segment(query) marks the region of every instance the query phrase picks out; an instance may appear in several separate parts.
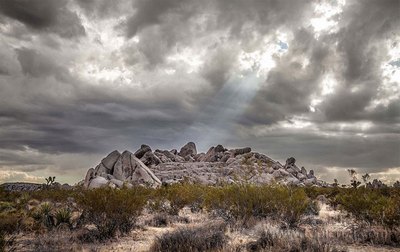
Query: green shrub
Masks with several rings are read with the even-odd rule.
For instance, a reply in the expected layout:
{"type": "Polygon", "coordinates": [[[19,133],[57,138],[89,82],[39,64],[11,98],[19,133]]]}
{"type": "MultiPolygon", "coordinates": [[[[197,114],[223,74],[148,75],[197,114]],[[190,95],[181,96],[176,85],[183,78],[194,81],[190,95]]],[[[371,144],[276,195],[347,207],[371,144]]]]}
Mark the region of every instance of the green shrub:
{"type": "Polygon", "coordinates": [[[97,239],[102,240],[114,237],[118,231],[122,234],[129,233],[135,224],[136,219],[140,214],[147,201],[148,193],[147,189],[141,187],[137,187],[132,189],[126,189],[116,190],[109,188],[102,188],[84,191],[78,198],[77,201],[87,216],[87,220],[95,225],[97,229],[97,239]]]}
{"type": "Polygon", "coordinates": [[[0,201],[0,212],[8,212],[14,210],[14,206],[15,206],[12,202],[8,202],[0,201]]]}
{"type": "Polygon", "coordinates": [[[381,224],[391,227],[400,226],[400,196],[399,191],[394,188],[382,190],[380,189],[360,188],[354,189],[342,189],[339,194],[335,198],[335,202],[340,205],[341,209],[346,210],[358,219],[370,222],[370,223],[381,224]]]}
{"type": "Polygon", "coordinates": [[[150,251],[155,252],[190,252],[213,251],[220,251],[224,246],[226,242],[226,237],[224,231],[224,227],[220,225],[221,226],[207,226],[195,228],[184,228],[176,230],[177,231],[167,233],[157,238],[150,249],[150,251]]]}
{"type": "Polygon", "coordinates": [[[270,217],[286,221],[291,226],[295,226],[299,219],[305,212],[309,201],[304,191],[300,188],[290,188],[282,186],[259,186],[246,184],[244,185],[229,185],[221,187],[208,188],[204,204],[207,209],[218,213],[227,220],[249,219],[251,217],[270,217]]]}
{"type": "Polygon", "coordinates": [[[190,207],[193,212],[201,210],[203,200],[204,190],[205,186],[197,184],[188,184],[190,183],[177,184],[179,183],[171,185],[165,186],[153,191],[152,193],[151,200],[149,203],[151,210],[156,211],[166,212],[172,215],[177,215],[182,208],[186,206],[190,207]]]}
{"type": "Polygon", "coordinates": [[[31,215],[39,225],[40,223],[42,224],[46,227],[49,228],[53,227],[55,224],[53,212],[53,208],[51,204],[47,202],[41,204],[38,209],[34,210],[31,214],[31,215]]]}
{"type": "Polygon", "coordinates": [[[68,225],[72,224],[71,223],[71,219],[72,215],[70,210],[67,208],[62,208],[58,210],[57,210],[55,214],[56,224],[56,225],[60,225],[60,224],[64,223],[68,225]]]}

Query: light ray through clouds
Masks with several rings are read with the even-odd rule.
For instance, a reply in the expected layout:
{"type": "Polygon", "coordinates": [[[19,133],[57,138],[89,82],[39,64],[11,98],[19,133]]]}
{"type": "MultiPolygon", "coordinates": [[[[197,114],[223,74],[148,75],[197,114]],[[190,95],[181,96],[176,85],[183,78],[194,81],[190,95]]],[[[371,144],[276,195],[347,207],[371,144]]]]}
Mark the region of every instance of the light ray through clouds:
{"type": "Polygon", "coordinates": [[[226,142],[228,138],[232,137],[234,126],[235,128],[236,119],[243,113],[246,106],[252,100],[259,89],[262,79],[255,73],[247,73],[246,75],[232,78],[215,94],[211,101],[202,108],[200,108],[200,112],[198,118],[194,121],[200,123],[195,123],[186,129],[183,135],[188,139],[196,139],[199,149],[206,151],[211,146],[226,142]],[[210,114],[206,112],[210,110],[210,114]],[[203,131],[206,127],[207,131],[203,131]]]}

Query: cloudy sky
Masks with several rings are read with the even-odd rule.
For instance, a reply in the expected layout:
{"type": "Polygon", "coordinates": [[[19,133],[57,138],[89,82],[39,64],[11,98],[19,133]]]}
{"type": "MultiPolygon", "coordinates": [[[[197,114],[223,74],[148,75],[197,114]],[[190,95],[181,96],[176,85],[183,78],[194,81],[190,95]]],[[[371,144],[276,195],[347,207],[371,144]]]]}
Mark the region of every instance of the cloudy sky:
{"type": "Polygon", "coordinates": [[[222,144],[227,147],[250,147],[282,162],[288,157],[295,156],[298,164],[314,170],[319,177],[331,181],[335,178],[348,183],[346,169],[354,168],[360,173],[368,172],[387,181],[400,180],[400,0],[394,0],[172,0],[131,0],[119,1],[97,0],[0,0],[0,181],[44,181],[43,176],[55,175],[60,182],[75,183],[82,179],[88,168],[95,166],[103,156],[115,149],[135,151],[143,142],[157,148],[178,148],[189,141],[196,141],[199,151],[206,151],[211,145],[222,144]]]}

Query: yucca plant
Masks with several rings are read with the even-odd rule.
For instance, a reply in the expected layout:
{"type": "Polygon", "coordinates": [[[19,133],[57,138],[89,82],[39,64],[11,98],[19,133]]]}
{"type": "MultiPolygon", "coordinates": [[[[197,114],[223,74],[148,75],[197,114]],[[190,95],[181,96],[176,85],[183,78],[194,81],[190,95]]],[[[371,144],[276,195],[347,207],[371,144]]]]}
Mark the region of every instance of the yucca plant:
{"type": "Polygon", "coordinates": [[[50,228],[54,226],[54,221],[52,213],[53,208],[52,207],[48,202],[41,204],[38,210],[34,211],[31,215],[38,223],[42,223],[48,228],[50,228]]]}
{"type": "Polygon", "coordinates": [[[70,209],[66,208],[62,208],[58,210],[57,210],[55,214],[56,224],[57,226],[63,223],[70,225],[71,223],[71,219],[72,215],[70,209]]]}

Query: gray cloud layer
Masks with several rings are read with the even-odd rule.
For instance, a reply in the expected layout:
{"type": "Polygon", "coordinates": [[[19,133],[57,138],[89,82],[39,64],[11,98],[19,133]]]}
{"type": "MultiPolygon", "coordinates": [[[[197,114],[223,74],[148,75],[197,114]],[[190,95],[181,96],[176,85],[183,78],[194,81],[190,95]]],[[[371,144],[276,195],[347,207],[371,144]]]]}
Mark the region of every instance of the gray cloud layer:
{"type": "Polygon", "coordinates": [[[399,50],[399,2],[390,0],[346,1],[345,6],[339,1],[251,1],[229,0],[185,1],[177,0],[123,1],[113,4],[109,1],[78,0],[74,1],[18,1],[0,0],[0,171],[16,170],[46,176],[45,172],[57,173],[68,181],[75,181],[82,177],[88,165],[96,163],[98,158],[115,149],[134,149],[144,142],[158,148],[176,148],[188,141],[196,141],[203,152],[210,145],[221,143],[231,147],[248,145],[281,161],[292,154],[303,164],[326,173],[329,167],[358,168],[362,171],[377,172],[400,166],[400,135],[399,66],[392,63],[400,60],[394,56],[399,50]],[[328,24],[320,32],[309,20],[326,16],[318,12],[319,4],[328,5],[328,10],[340,10],[326,17],[328,24]],[[326,87],[327,80],[334,84],[326,87]]]}

